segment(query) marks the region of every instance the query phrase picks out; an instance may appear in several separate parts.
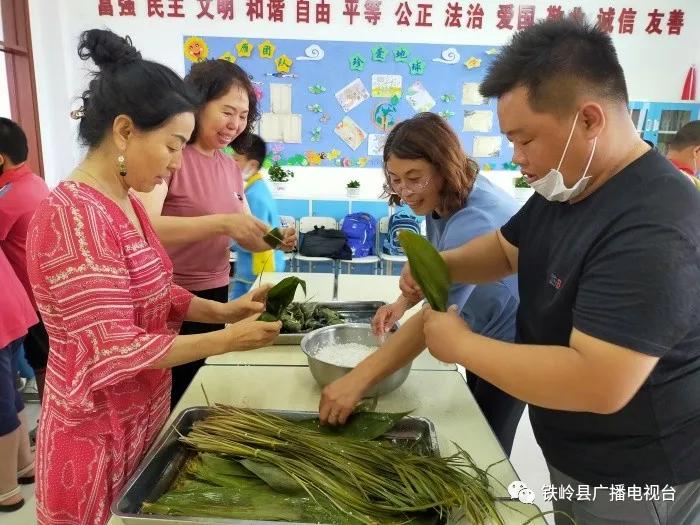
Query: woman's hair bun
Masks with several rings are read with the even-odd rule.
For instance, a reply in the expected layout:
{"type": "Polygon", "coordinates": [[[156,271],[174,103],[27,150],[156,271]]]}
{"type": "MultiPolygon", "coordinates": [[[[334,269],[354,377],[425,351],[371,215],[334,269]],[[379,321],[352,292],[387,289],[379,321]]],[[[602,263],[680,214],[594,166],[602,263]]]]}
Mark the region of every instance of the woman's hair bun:
{"type": "Polygon", "coordinates": [[[127,64],[136,61],[141,60],[141,53],[133,46],[129,37],[122,37],[108,30],[96,29],[92,29],[83,32],[80,37],[78,49],[78,53],[81,59],[85,60],[92,59],[95,64],[101,69],[107,69],[127,64]]]}

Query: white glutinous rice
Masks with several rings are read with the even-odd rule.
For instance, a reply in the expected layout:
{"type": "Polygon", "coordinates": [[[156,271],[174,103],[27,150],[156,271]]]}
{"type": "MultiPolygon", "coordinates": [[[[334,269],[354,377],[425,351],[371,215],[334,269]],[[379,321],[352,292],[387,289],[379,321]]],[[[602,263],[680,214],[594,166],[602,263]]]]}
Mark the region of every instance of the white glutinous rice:
{"type": "Polygon", "coordinates": [[[363,345],[358,343],[345,343],[332,345],[319,348],[314,355],[315,358],[326,363],[332,364],[337,366],[354,368],[364,359],[376,351],[377,347],[363,345]]]}

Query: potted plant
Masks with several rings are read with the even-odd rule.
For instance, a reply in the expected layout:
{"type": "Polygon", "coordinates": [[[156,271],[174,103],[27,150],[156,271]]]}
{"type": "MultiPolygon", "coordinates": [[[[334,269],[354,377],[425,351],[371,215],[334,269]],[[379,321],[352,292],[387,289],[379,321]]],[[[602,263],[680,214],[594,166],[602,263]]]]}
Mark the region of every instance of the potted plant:
{"type": "Polygon", "coordinates": [[[294,173],[288,169],[283,169],[278,163],[274,163],[268,170],[269,178],[273,185],[275,191],[279,193],[284,193],[287,188],[287,184],[290,179],[294,177],[294,173]]]}
{"type": "Polygon", "coordinates": [[[352,181],[348,182],[346,186],[347,190],[347,194],[349,197],[353,197],[359,195],[359,191],[360,185],[359,181],[355,180],[350,180],[352,181]]]}
{"type": "Polygon", "coordinates": [[[516,200],[523,203],[529,199],[533,192],[524,175],[519,175],[521,176],[513,178],[513,194],[516,200]]]}

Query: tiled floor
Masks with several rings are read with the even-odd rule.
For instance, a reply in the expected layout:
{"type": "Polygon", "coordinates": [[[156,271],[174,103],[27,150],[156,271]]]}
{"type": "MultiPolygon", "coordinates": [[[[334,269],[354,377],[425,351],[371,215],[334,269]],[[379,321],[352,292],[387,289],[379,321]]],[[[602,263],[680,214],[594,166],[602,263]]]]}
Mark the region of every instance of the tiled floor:
{"type": "MultiPolygon", "coordinates": [[[[541,487],[549,481],[546,465],[534,437],[526,410],[518,428],[511,458],[513,464],[520,477],[535,493],[537,497],[535,502],[542,511],[551,510],[551,504],[543,501],[541,487]]],[[[34,514],[34,485],[23,487],[23,492],[26,503],[24,507],[15,513],[7,514],[0,514],[0,525],[36,525],[36,520],[34,514]]],[[[28,421],[34,421],[38,418],[39,410],[39,404],[27,404],[28,421]]]]}
{"type": "MultiPolygon", "coordinates": [[[[35,525],[36,521],[34,511],[34,485],[22,486],[22,492],[26,503],[22,509],[13,513],[5,514],[0,514],[0,525],[35,525]]],[[[40,405],[36,403],[26,403],[27,419],[31,425],[35,425],[39,415],[40,405]]]]}

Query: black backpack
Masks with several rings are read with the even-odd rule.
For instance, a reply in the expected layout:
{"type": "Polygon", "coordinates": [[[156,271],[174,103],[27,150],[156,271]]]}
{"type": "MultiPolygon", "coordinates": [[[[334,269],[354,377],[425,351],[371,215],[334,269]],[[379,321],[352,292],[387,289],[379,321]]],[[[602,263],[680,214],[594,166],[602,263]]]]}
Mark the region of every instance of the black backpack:
{"type": "Polygon", "coordinates": [[[348,244],[346,235],[343,231],[335,229],[327,229],[321,225],[321,227],[315,226],[313,231],[309,231],[303,235],[299,251],[301,255],[313,257],[327,257],[335,259],[349,260],[352,259],[352,252],[348,244]]]}

